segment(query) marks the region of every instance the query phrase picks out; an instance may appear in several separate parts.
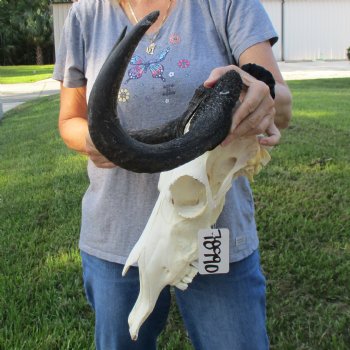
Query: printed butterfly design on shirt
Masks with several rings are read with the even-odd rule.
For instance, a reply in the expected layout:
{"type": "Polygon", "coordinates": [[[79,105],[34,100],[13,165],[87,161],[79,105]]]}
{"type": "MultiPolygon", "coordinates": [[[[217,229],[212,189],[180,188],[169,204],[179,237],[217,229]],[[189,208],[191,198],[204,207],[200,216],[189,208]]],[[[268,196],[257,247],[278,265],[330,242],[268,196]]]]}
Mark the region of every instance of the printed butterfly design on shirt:
{"type": "Polygon", "coordinates": [[[138,55],[133,56],[130,61],[130,65],[135,66],[128,70],[128,78],[126,82],[127,84],[131,80],[140,79],[143,75],[145,73],[149,70],[153,78],[160,78],[164,82],[167,80],[163,77],[164,67],[161,63],[165,58],[170,50],[169,46],[160,52],[158,56],[148,61],[146,61],[138,55]]]}

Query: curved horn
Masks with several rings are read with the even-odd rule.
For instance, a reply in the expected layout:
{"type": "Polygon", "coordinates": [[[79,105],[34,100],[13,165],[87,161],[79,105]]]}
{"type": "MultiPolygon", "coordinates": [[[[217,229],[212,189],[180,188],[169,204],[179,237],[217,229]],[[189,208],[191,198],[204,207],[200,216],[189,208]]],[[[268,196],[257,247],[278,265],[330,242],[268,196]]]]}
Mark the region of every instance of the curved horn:
{"type": "Polygon", "coordinates": [[[122,127],[116,113],[117,95],[126,70],[132,55],[142,37],[148,29],[156,20],[159,15],[158,11],[151,13],[131,29],[127,35],[123,34],[112,50],[98,75],[91,92],[88,105],[89,129],[92,140],[99,152],[115,164],[128,170],[136,172],[154,173],[172,169],[192,160],[221,143],[228,133],[231,123],[232,109],[236,106],[242,86],[242,82],[238,73],[231,71],[225,74],[211,90],[200,86],[196,91],[190,103],[187,111],[179,118],[153,130],[145,130],[128,134],[122,127]],[[191,125],[189,131],[184,135],[184,126],[190,120],[191,125]]]}

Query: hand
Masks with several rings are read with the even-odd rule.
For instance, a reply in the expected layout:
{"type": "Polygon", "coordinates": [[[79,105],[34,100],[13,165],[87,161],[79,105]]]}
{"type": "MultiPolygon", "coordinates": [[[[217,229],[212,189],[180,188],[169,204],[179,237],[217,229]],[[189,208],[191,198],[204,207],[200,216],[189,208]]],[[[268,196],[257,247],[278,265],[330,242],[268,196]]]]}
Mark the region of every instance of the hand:
{"type": "Polygon", "coordinates": [[[246,136],[266,134],[268,136],[259,138],[260,144],[268,146],[276,145],[279,141],[281,136],[280,132],[273,121],[276,113],[274,105],[274,101],[270,95],[269,87],[264,83],[256,79],[249,74],[238,67],[231,65],[230,66],[220,67],[213,70],[204,84],[207,87],[212,87],[221,76],[229,70],[233,69],[239,73],[243,81],[244,87],[240,97],[241,104],[233,115],[230,133],[222,143],[223,147],[231,142],[233,138],[237,137],[246,136]]]}
{"type": "Polygon", "coordinates": [[[103,168],[111,169],[116,167],[116,165],[103,156],[95,147],[92,141],[89,132],[86,137],[86,151],[88,155],[92,161],[96,166],[96,167],[103,168]]]}

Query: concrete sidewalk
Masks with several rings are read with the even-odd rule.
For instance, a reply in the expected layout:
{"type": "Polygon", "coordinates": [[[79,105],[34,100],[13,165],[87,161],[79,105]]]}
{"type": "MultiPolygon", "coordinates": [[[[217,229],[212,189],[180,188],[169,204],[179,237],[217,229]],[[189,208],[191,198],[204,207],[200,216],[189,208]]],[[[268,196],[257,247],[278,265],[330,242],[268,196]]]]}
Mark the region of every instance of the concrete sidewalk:
{"type": "Polygon", "coordinates": [[[11,84],[0,84],[0,104],[2,103],[4,113],[20,104],[32,99],[40,97],[59,93],[59,89],[60,83],[52,79],[48,79],[40,81],[33,83],[11,84]]]}
{"type": "MultiPolygon", "coordinates": [[[[310,62],[278,62],[283,76],[287,80],[295,80],[344,77],[350,77],[350,61],[314,61],[310,62]]],[[[59,93],[59,82],[52,79],[47,79],[33,83],[13,84],[0,84],[0,120],[1,118],[1,104],[4,113],[7,111],[24,102],[31,99],[54,94],[59,93]]]]}
{"type": "Polygon", "coordinates": [[[285,80],[305,80],[310,79],[333,78],[339,78],[350,77],[350,61],[312,61],[308,62],[279,62],[279,67],[285,80]]]}

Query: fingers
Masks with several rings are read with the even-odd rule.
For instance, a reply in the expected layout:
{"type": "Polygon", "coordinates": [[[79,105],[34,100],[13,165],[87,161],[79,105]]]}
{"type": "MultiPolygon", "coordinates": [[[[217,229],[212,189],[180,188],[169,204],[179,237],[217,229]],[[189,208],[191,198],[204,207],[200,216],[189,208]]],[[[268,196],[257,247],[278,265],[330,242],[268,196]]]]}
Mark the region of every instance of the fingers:
{"type": "Polygon", "coordinates": [[[219,78],[227,72],[231,70],[234,70],[239,73],[242,79],[243,84],[247,86],[250,86],[251,82],[255,81],[256,79],[246,72],[237,66],[233,65],[227,65],[229,66],[218,67],[212,70],[208,78],[204,83],[204,86],[209,88],[213,87],[219,78]]]}
{"type": "Polygon", "coordinates": [[[279,142],[281,135],[279,130],[274,123],[274,119],[276,113],[274,100],[271,98],[269,87],[263,82],[256,79],[246,72],[236,66],[230,65],[231,66],[219,67],[212,70],[208,78],[204,83],[204,86],[209,88],[213,87],[219,78],[228,71],[233,69],[239,73],[242,79],[244,87],[240,97],[241,104],[234,113],[230,133],[222,143],[222,146],[226,146],[236,137],[266,134],[267,135],[258,139],[261,145],[271,146],[275,145],[279,142]]]}
{"type": "Polygon", "coordinates": [[[236,136],[241,136],[258,135],[265,132],[265,131],[274,121],[275,112],[274,108],[270,109],[267,109],[262,106],[262,107],[258,109],[252,113],[242,121],[239,125],[235,127],[231,133],[236,136]]]}
{"type": "Polygon", "coordinates": [[[266,133],[270,126],[270,125],[274,123],[274,119],[273,115],[269,114],[261,118],[263,119],[257,118],[259,121],[256,125],[255,117],[250,118],[246,121],[242,122],[234,131],[235,132],[230,133],[222,143],[222,147],[228,145],[234,138],[239,137],[245,136],[260,135],[266,133]]]}
{"type": "Polygon", "coordinates": [[[221,144],[221,146],[225,147],[226,146],[232,141],[234,141],[232,140],[236,137],[233,134],[229,133],[226,138],[225,138],[221,144]]]}
{"type": "Polygon", "coordinates": [[[92,162],[99,168],[111,169],[116,167],[116,165],[103,156],[95,147],[93,143],[89,134],[86,137],[86,151],[92,162]]]}
{"type": "MultiPolygon", "coordinates": [[[[272,124],[271,124],[265,128],[264,132],[260,132],[259,134],[264,134],[265,132],[266,136],[259,136],[259,143],[264,146],[274,146],[278,144],[281,138],[281,134],[279,130],[274,123],[273,121],[272,124]]],[[[224,147],[228,145],[233,139],[237,137],[235,134],[230,133],[221,144],[224,147]]],[[[269,118],[265,118],[260,127],[259,126],[260,130],[264,129],[264,125],[266,125],[270,123],[269,118]]],[[[249,135],[245,135],[243,136],[247,136],[249,135]]],[[[254,135],[255,133],[251,134],[254,135]]]]}
{"type": "Polygon", "coordinates": [[[90,154],[89,155],[89,156],[92,162],[99,168],[111,169],[116,167],[116,165],[105,158],[99,154],[98,155],[90,154]]]}
{"type": "MultiPolygon", "coordinates": [[[[264,83],[257,80],[244,92],[242,102],[238,109],[233,116],[233,120],[231,128],[232,133],[243,121],[248,122],[243,126],[246,128],[253,128],[258,125],[263,117],[268,114],[274,114],[274,101],[269,94],[269,90],[268,86],[264,83]]],[[[245,133],[243,128],[241,128],[242,132],[245,133]]]]}
{"type": "Polygon", "coordinates": [[[241,94],[242,102],[234,114],[230,133],[221,145],[225,146],[231,142],[234,137],[238,137],[256,135],[267,133],[267,130],[270,130],[270,133],[266,139],[264,138],[263,144],[268,145],[278,143],[280,137],[278,129],[271,128],[271,125],[274,125],[274,118],[276,113],[274,101],[270,95],[268,86],[264,83],[257,80],[251,80],[246,83],[250,86],[241,94]]]}
{"type": "Polygon", "coordinates": [[[281,134],[279,130],[273,122],[266,131],[267,137],[263,137],[259,139],[259,143],[264,146],[274,146],[278,144],[280,140],[281,136],[281,134]]]}
{"type": "MultiPolygon", "coordinates": [[[[237,125],[235,125],[236,117],[238,112],[243,112],[239,110],[242,105],[241,105],[236,112],[233,117],[233,121],[231,129],[232,130],[223,142],[222,141],[222,146],[225,146],[231,142],[233,138],[238,137],[256,135],[264,134],[269,129],[270,125],[274,123],[274,117],[276,112],[274,106],[273,100],[269,97],[267,97],[257,106],[253,112],[249,114],[237,125]]],[[[273,142],[274,137],[271,141],[273,142]]]]}
{"type": "Polygon", "coordinates": [[[203,83],[204,87],[208,88],[212,88],[220,77],[228,71],[231,70],[233,66],[226,66],[224,67],[219,67],[212,70],[209,76],[205,82],[203,83]]]}
{"type": "Polygon", "coordinates": [[[262,103],[262,106],[259,107],[252,113],[241,122],[226,138],[222,143],[222,147],[228,145],[234,138],[239,137],[255,135],[267,134],[268,137],[261,138],[260,140],[262,145],[272,146],[278,143],[281,136],[279,130],[274,123],[275,109],[274,107],[270,108],[270,104],[268,102],[267,106],[262,103]]]}

